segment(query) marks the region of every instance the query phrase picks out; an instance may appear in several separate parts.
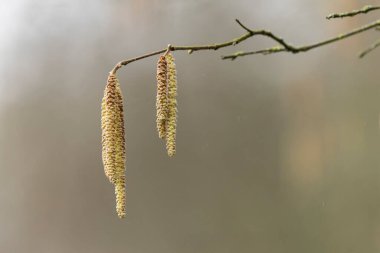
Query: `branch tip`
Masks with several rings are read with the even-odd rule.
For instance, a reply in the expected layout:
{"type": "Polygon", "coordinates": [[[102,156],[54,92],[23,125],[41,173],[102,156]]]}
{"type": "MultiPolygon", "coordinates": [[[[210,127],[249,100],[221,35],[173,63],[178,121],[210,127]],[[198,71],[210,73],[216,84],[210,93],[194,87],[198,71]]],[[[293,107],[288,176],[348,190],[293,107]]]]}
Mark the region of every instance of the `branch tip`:
{"type": "Polygon", "coordinates": [[[363,58],[368,54],[372,52],[374,50],[380,46],[380,40],[377,41],[371,45],[366,49],[362,51],[359,55],[359,58],[363,58]]]}
{"type": "Polygon", "coordinates": [[[339,13],[333,13],[326,16],[326,19],[340,18],[349,17],[353,17],[359,14],[367,14],[368,12],[380,9],[380,6],[377,6],[367,5],[363,7],[362,8],[357,10],[353,10],[349,12],[339,13]]]}
{"type": "Polygon", "coordinates": [[[236,22],[245,30],[249,33],[251,34],[254,32],[252,30],[248,28],[239,21],[241,20],[235,19],[236,22]]]}

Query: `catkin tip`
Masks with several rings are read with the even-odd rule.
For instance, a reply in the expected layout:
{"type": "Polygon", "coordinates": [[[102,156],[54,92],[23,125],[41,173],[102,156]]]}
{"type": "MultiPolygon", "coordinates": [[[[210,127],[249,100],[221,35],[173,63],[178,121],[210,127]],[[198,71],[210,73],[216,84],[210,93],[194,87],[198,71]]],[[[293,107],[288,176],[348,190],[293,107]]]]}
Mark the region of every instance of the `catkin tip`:
{"type": "Polygon", "coordinates": [[[126,199],[125,184],[125,180],[121,180],[115,184],[116,205],[116,211],[119,218],[125,218],[126,216],[126,204],[125,206],[126,199]]]}

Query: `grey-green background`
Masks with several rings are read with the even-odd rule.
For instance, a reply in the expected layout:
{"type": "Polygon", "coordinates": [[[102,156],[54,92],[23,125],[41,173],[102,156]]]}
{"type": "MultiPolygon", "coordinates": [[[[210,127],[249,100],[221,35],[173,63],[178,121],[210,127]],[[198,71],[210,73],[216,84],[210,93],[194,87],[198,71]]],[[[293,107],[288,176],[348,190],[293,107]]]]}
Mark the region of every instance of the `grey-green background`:
{"type": "Polygon", "coordinates": [[[139,253],[227,253],[232,252],[289,253],[302,252],[313,253],[380,252],[380,138],[379,133],[380,91],[379,50],[360,61],[356,55],[380,36],[379,32],[371,31],[341,42],[298,55],[282,54],[241,58],[233,62],[220,60],[220,55],[246,50],[266,48],[276,44],[265,38],[252,38],[233,48],[192,53],[175,52],[178,75],[178,110],[177,155],[171,159],[167,157],[163,143],[158,139],[155,128],[155,57],[136,62],[120,70],[119,77],[125,99],[127,154],[127,219],[119,220],[115,213],[113,188],[104,176],[101,158],[100,104],[108,72],[118,61],[163,48],[168,44],[185,45],[222,42],[239,36],[245,32],[233,21],[236,17],[253,29],[267,28],[296,45],[311,43],[352,29],[377,18],[380,12],[353,18],[328,21],[324,17],[331,12],[349,10],[380,1],[328,0],[219,0],[115,1],[16,0],[0,2],[0,253],[120,252],[139,253]]]}

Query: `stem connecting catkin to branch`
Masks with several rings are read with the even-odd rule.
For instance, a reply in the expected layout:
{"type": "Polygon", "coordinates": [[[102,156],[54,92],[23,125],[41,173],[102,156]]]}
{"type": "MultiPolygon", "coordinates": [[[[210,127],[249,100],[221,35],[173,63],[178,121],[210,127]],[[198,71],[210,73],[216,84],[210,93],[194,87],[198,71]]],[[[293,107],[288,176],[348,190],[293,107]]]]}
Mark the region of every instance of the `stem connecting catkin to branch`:
{"type": "Polygon", "coordinates": [[[156,109],[156,117],[157,129],[159,136],[159,138],[165,138],[166,134],[166,123],[168,116],[167,92],[167,63],[165,57],[166,56],[161,56],[157,64],[157,86],[156,109]]]}
{"type": "Polygon", "coordinates": [[[116,205],[117,214],[120,218],[124,218],[126,215],[125,204],[126,200],[125,185],[125,162],[126,158],[125,149],[125,135],[123,109],[123,99],[119,82],[114,74],[110,74],[107,81],[102,102],[101,122],[102,132],[102,156],[105,174],[111,183],[115,185],[116,205]]]}
{"type": "Polygon", "coordinates": [[[166,57],[168,68],[168,72],[167,76],[168,86],[167,96],[168,100],[168,119],[166,123],[166,144],[167,152],[170,157],[174,156],[176,149],[176,132],[177,110],[177,98],[176,100],[177,92],[177,88],[176,67],[174,62],[174,58],[170,52],[166,57]]]}

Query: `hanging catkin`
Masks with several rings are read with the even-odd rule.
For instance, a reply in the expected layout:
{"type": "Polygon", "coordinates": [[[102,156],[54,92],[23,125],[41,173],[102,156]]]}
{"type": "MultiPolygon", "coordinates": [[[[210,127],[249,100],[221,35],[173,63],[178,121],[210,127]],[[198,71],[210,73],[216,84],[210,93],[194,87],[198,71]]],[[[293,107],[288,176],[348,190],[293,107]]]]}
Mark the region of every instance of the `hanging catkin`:
{"type": "Polygon", "coordinates": [[[125,151],[125,138],[123,108],[123,99],[119,82],[114,74],[110,74],[107,81],[102,102],[101,122],[102,130],[102,156],[105,173],[110,182],[114,184],[115,188],[116,202],[116,207],[117,213],[120,218],[124,218],[126,215],[125,204],[126,200],[125,185],[125,162],[126,158],[125,151]]]}
{"type": "Polygon", "coordinates": [[[156,117],[157,129],[159,137],[160,138],[165,138],[166,132],[166,123],[168,115],[167,94],[167,63],[165,57],[166,56],[161,56],[158,61],[157,66],[157,86],[156,109],[156,117]]]}
{"type": "Polygon", "coordinates": [[[170,52],[166,57],[167,65],[168,70],[167,71],[168,91],[167,89],[168,109],[168,118],[166,124],[166,146],[167,152],[170,157],[174,156],[176,149],[176,129],[177,107],[177,102],[176,98],[177,94],[177,88],[176,67],[174,62],[174,58],[170,52]]]}

